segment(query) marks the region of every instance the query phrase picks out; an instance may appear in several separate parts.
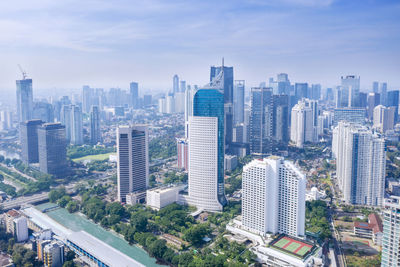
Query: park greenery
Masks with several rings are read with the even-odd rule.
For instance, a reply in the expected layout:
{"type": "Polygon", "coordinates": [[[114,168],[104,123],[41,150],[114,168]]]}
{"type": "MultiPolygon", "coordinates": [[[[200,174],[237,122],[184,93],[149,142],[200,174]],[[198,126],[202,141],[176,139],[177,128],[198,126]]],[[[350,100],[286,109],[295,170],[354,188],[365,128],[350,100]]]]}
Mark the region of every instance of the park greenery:
{"type": "Polygon", "coordinates": [[[161,159],[166,159],[177,155],[176,138],[174,133],[168,133],[168,134],[152,139],[149,143],[149,156],[150,160],[161,159]]]}
{"type": "MultiPolygon", "coordinates": [[[[78,190],[82,201],[75,200],[68,196],[63,188],[53,189],[49,194],[49,200],[65,208],[70,212],[80,211],[90,219],[107,229],[111,229],[120,234],[132,245],[137,244],[144,248],[149,254],[160,262],[172,266],[247,266],[254,261],[254,255],[249,251],[245,251],[245,246],[234,243],[229,243],[226,239],[222,239],[222,234],[227,221],[240,213],[240,202],[229,204],[223,212],[211,216],[209,222],[201,223],[188,214],[193,210],[191,207],[174,204],[169,205],[157,211],[140,204],[123,206],[118,202],[104,202],[93,185],[90,189],[83,187],[78,190]],[[182,240],[182,246],[178,247],[168,243],[164,238],[163,234],[168,234],[182,240]],[[205,247],[204,237],[216,238],[217,242],[213,248],[205,247]],[[217,227],[220,236],[214,237],[212,231],[217,227]],[[73,209],[69,208],[73,205],[73,209]]],[[[99,185],[104,191],[104,186],[99,185]]]]}
{"type": "Polygon", "coordinates": [[[67,157],[71,159],[74,159],[79,158],[90,155],[106,154],[107,153],[115,152],[115,148],[114,147],[94,146],[87,146],[89,145],[79,146],[71,145],[67,147],[67,157]]]}
{"type": "Polygon", "coordinates": [[[319,239],[324,240],[331,237],[331,233],[328,218],[329,214],[328,213],[328,208],[326,202],[319,200],[312,201],[306,201],[306,230],[313,233],[319,234],[319,239]]]}

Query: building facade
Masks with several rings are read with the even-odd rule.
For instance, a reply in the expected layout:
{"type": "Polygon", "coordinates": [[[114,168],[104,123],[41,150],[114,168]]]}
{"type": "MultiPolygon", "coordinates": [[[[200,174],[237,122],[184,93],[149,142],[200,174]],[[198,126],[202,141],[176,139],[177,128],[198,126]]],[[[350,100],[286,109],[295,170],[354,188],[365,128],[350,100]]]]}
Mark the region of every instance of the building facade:
{"type": "Polygon", "coordinates": [[[382,246],[381,267],[395,267],[400,266],[400,209],[400,197],[393,197],[386,200],[384,204],[383,230],[382,246]]]}
{"type": "Polygon", "coordinates": [[[38,131],[38,127],[42,125],[43,122],[40,120],[28,120],[20,124],[20,131],[21,153],[21,157],[22,161],[26,164],[34,163],[38,163],[39,161],[38,131]]]}
{"type": "Polygon", "coordinates": [[[270,233],[274,234],[279,233],[287,234],[293,236],[304,236],[305,220],[305,195],[306,177],[294,165],[280,157],[272,156],[267,158],[254,160],[245,166],[243,170],[242,181],[242,223],[244,227],[253,232],[263,235],[270,233]]]}
{"type": "Polygon", "coordinates": [[[98,106],[92,106],[90,114],[90,136],[91,144],[95,145],[96,144],[102,140],[101,136],[100,121],[100,112],[98,106]]]}
{"type": "Polygon", "coordinates": [[[25,79],[21,80],[17,80],[16,83],[17,90],[16,94],[17,104],[17,108],[18,122],[23,122],[32,119],[33,109],[33,96],[32,83],[32,79],[25,79]]]}
{"type": "Polygon", "coordinates": [[[386,161],[386,153],[385,140],[367,128],[363,126],[344,122],[340,122],[333,132],[332,149],[333,154],[336,159],[336,173],[340,190],[342,191],[344,201],[349,204],[353,204],[375,206],[382,206],[384,196],[386,161]]]}
{"type": "Polygon", "coordinates": [[[137,202],[143,203],[145,200],[145,192],[148,186],[149,178],[148,145],[148,133],[147,126],[143,125],[133,125],[131,126],[119,126],[117,129],[117,155],[118,195],[118,200],[123,203],[126,203],[127,199],[126,198],[128,194],[135,193],[137,197],[137,202]]]}

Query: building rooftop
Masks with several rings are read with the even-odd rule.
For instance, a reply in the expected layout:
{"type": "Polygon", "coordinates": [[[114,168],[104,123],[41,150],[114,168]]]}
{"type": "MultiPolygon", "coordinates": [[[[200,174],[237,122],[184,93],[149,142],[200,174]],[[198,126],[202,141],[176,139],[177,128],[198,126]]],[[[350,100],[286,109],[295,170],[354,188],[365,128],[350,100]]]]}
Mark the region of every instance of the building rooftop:
{"type": "Polygon", "coordinates": [[[369,222],[369,223],[373,225],[373,231],[374,235],[376,233],[383,232],[383,227],[382,222],[380,218],[376,213],[373,213],[368,216],[369,222]]]}

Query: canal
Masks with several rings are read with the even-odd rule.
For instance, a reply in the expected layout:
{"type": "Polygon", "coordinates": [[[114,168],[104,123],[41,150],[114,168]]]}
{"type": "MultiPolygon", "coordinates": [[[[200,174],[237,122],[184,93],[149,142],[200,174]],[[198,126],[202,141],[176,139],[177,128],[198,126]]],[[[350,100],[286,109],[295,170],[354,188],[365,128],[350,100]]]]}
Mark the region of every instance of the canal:
{"type": "MultiPolygon", "coordinates": [[[[152,267],[161,266],[157,264],[155,258],[151,258],[144,250],[136,246],[132,246],[125,240],[114,233],[106,230],[100,226],[87,219],[85,216],[78,213],[69,213],[65,208],[60,208],[47,212],[46,214],[53,219],[64,226],[74,231],[79,231],[83,230],[106,243],[111,246],[130,257],[146,266],[152,267]]],[[[35,207],[40,210],[56,205],[52,203],[44,203],[35,207]]]]}

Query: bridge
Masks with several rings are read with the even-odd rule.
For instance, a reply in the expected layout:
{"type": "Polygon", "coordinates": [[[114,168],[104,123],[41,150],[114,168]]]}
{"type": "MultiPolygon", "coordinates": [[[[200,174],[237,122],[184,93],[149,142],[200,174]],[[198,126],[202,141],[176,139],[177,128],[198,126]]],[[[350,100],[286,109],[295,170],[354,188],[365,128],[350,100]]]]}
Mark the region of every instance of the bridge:
{"type": "Polygon", "coordinates": [[[44,192],[42,193],[29,196],[24,196],[5,202],[1,203],[0,206],[1,209],[6,211],[7,210],[19,208],[23,205],[26,204],[34,204],[39,202],[44,201],[49,199],[48,194],[50,192],[44,192]]]}

